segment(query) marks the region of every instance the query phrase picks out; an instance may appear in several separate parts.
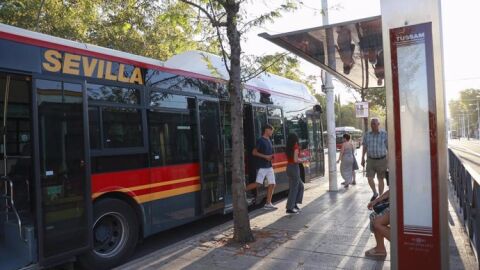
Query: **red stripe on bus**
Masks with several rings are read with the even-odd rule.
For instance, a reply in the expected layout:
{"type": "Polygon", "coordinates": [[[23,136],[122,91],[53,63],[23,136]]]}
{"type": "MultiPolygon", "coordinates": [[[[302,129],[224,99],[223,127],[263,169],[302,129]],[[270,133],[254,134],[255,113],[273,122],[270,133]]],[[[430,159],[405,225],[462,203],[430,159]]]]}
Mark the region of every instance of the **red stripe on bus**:
{"type": "Polygon", "coordinates": [[[184,178],[199,176],[199,163],[193,163],[191,164],[174,165],[168,166],[158,167],[124,171],[95,174],[92,175],[92,193],[103,192],[125,188],[132,188],[138,186],[164,182],[184,178]]]}
{"type": "Polygon", "coordinates": [[[191,177],[195,176],[199,176],[200,172],[200,167],[199,163],[192,163],[190,164],[173,165],[158,167],[150,168],[151,174],[152,183],[155,183],[168,181],[183,178],[191,177]]]}
{"type": "Polygon", "coordinates": [[[281,162],[286,161],[287,161],[287,157],[285,153],[275,153],[274,156],[273,163],[281,162]]]}

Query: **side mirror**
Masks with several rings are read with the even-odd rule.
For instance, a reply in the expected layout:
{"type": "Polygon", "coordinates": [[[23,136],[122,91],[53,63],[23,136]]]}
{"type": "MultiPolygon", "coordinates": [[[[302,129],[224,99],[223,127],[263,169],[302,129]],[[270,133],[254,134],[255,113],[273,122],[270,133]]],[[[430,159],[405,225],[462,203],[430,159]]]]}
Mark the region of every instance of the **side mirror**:
{"type": "Polygon", "coordinates": [[[321,106],[317,104],[318,105],[314,105],[313,107],[313,111],[316,112],[323,113],[322,107],[321,106]]]}

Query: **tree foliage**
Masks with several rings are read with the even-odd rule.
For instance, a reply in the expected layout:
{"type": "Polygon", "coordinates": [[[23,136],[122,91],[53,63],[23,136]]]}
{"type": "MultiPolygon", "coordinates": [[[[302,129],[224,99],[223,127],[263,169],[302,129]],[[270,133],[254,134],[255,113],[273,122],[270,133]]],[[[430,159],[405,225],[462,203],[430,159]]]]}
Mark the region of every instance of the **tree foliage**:
{"type": "Polygon", "coordinates": [[[357,128],[362,129],[362,123],[360,118],[356,118],[355,105],[352,101],[346,104],[341,104],[340,99],[340,94],[335,96],[334,104],[335,108],[335,124],[337,127],[344,126],[349,126],[357,128]]]}
{"type": "Polygon", "coordinates": [[[181,2],[173,1],[127,0],[84,0],[80,1],[72,0],[45,0],[43,4],[41,0],[5,0],[0,3],[0,22],[7,24],[72,40],[89,43],[118,50],[163,60],[167,59],[173,55],[188,50],[200,49],[214,53],[218,53],[216,39],[212,39],[212,28],[196,21],[198,14],[194,8],[181,2]]]}
{"type": "Polygon", "coordinates": [[[281,76],[304,84],[310,89],[313,90],[315,85],[317,81],[317,77],[312,75],[307,75],[300,70],[300,62],[296,56],[291,56],[286,53],[274,53],[276,54],[266,55],[256,58],[255,62],[267,72],[281,76]]]}
{"type": "Polygon", "coordinates": [[[373,87],[366,90],[365,91],[366,97],[365,95],[365,100],[368,101],[371,106],[377,106],[381,107],[386,108],[386,91],[385,87],[373,87]]]}
{"type": "Polygon", "coordinates": [[[98,14],[95,9],[101,1],[63,1],[45,0],[43,4],[41,0],[3,0],[0,5],[0,22],[11,25],[31,30],[37,30],[44,33],[79,41],[88,41],[86,38],[88,34],[90,26],[94,24],[98,18],[98,14]]]}
{"type": "MultiPolygon", "coordinates": [[[[357,118],[355,110],[355,102],[349,102],[346,104],[341,104],[340,99],[340,93],[334,97],[335,119],[335,124],[337,127],[342,126],[351,126],[360,129],[364,130],[363,118],[357,118]]],[[[386,129],[386,107],[384,107],[373,104],[369,108],[369,113],[370,117],[378,117],[381,124],[381,128],[386,129]]],[[[326,96],[317,94],[315,96],[322,108],[326,108],[326,96]]],[[[323,127],[326,127],[327,122],[325,112],[320,116],[323,127]]]]}
{"type": "Polygon", "coordinates": [[[460,96],[458,100],[452,100],[449,102],[450,118],[451,116],[450,125],[450,130],[454,130],[460,135],[466,134],[464,135],[470,137],[475,136],[475,132],[478,128],[478,113],[477,109],[480,109],[480,89],[473,89],[469,88],[471,89],[466,89],[460,92],[460,96]]]}

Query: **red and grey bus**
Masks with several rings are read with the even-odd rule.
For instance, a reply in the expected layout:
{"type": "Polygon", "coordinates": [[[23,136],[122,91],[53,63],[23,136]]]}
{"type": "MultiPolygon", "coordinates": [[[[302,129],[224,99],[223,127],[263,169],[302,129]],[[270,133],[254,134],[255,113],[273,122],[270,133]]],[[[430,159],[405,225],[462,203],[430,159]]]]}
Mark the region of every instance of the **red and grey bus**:
{"type": "Polygon", "coordinates": [[[361,148],[360,147],[362,143],[363,135],[363,131],[359,129],[353,127],[347,126],[343,127],[336,127],[335,131],[336,133],[336,145],[337,149],[341,149],[341,146],[343,142],[343,135],[348,133],[351,137],[351,141],[353,145],[357,148],[361,148]]]}
{"type": "MultiPolygon", "coordinates": [[[[0,270],[47,267],[78,259],[89,269],[113,268],[129,256],[140,239],[161,231],[213,214],[232,212],[231,177],[231,149],[230,108],[225,78],[211,71],[212,62],[222,72],[223,66],[215,55],[211,63],[204,62],[205,53],[190,52],[174,57],[165,63],[153,59],[54,37],[6,25],[0,23],[0,97],[2,134],[0,151],[1,161],[0,200],[0,270]]],[[[304,165],[305,180],[324,174],[324,159],[319,118],[320,109],[315,99],[304,85],[273,75],[262,75],[244,86],[244,120],[247,182],[255,179],[255,167],[250,153],[263,125],[268,122],[274,126],[275,170],[278,184],[277,193],[287,189],[285,146],[287,133],[296,132],[301,140],[303,155],[310,158],[304,165]]],[[[266,192],[260,187],[257,191],[257,202],[266,192]]]]}
{"type": "MultiPolygon", "coordinates": [[[[354,128],[354,127],[347,126],[345,127],[336,127],[335,129],[336,143],[336,149],[339,150],[341,149],[343,142],[343,135],[348,133],[351,137],[351,141],[353,145],[357,148],[358,148],[362,145],[363,135],[363,131],[359,129],[354,128]]],[[[325,130],[323,133],[324,145],[326,145],[328,137],[327,138],[327,133],[325,130]]]]}

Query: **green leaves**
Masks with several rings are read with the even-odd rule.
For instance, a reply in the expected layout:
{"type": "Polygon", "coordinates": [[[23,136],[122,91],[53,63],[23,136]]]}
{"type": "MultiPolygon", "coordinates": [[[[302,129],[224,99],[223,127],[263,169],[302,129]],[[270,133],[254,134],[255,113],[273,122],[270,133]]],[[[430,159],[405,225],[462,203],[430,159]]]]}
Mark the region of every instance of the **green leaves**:
{"type": "Polygon", "coordinates": [[[200,49],[216,52],[214,46],[219,43],[204,37],[210,35],[211,26],[197,22],[198,13],[195,9],[185,4],[175,1],[125,0],[84,0],[80,1],[68,0],[45,0],[42,9],[40,10],[42,0],[2,0],[0,4],[0,22],[11,25],[31,30],[35,30],[37,26],[36,19],[39,13],[38,32],[115,49],[162,60],[166,60],[173,55],[187,50],[200,49]]]}
{"type": "Polygon", "coordinates": [[[385,87],[373,87],[365,90],[364,90],[366,94],[366,100],[369,101],[372,106],[375,105],[384,108],[386,107],[386,91],[385,87]]]}
{"type": "Polygon", "coordinates": [[[311,75],[307,77],[300,69],[300,63],[296,56],[292,57],[287,54],[283,53],[277,53],[272,55],[266,55],[255,59],[255,62],[259,63],[260,65],[259,69],[262,69],[267,72],[271,73],[302,83],[306,84],[310,89],[313,89],[315,84],[317,81],[317,77],[311,75]]]}
{"type": "Polygon", "coordinates": [[[456,130],[460,134],[464,134],[460,131],[464,130],[466,136],[469,130],[472,136],[474,132],[478,127],[478,117],[479,113],[476,109],[480,109],[480,89],[471,89],[466,89],[460,92],[460,98],[457,100],[453,100],[449,101],[450,119],[451,117],[450,128],[452,130],[456,130]]]}

